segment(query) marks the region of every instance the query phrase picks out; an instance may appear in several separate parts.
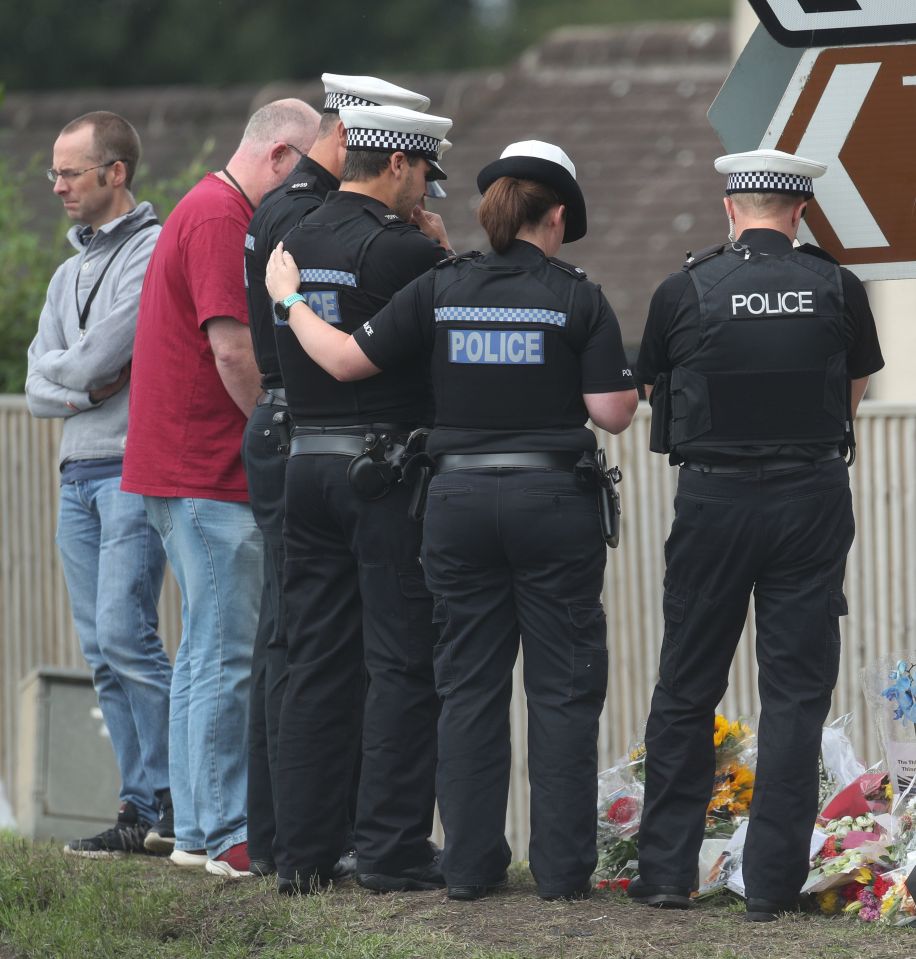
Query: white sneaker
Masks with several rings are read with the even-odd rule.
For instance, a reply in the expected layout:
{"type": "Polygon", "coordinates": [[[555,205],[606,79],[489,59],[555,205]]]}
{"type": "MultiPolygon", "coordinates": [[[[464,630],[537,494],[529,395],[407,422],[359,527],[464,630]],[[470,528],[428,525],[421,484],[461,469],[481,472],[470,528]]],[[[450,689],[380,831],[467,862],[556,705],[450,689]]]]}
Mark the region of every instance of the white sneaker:
{"type": "Polygon", "coordinates": [[[173,865],[183,868],[195,868],[205,867],[208,863],[208,858],[205,852],[200,853],[178,849],[174,849],[169,856],[169,860],[173,865]]]}
{"type": "Polygon", "coordinates": [[[254,875],[251,871],[239,870],[233,867],[229,862],[219,859],[206,859],[206,871],[213,875],[234,879],[250,877],[254,875]]]}

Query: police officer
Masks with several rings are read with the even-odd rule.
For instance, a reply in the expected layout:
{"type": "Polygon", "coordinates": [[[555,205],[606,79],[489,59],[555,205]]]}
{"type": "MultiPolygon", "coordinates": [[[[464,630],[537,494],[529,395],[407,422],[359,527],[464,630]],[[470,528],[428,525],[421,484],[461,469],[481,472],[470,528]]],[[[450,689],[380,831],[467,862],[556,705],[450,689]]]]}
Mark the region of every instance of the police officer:
{"type": "Polygon", "coordinates": [[[680,464],[674,523],[667,543],[663,606],[665,630],[647,730],[646,791],[639,841],[639,878],[628,887],[631,898],[654,906],[686,908],[694,881],[714,772],[713,711],[727,689],[728,670],[754,594],[761,707],[755,788],[743,861],[748,920],[767,921],[795,907],[808,870],[809,841],[817,810],[820,731],[829,709],[841,654],[838,617],[847,613],[842,580],[854,529],[845,452],[853,447],[851,421],[870,375],[884,365],[863,284],[818,247],[792,245],[823,164],[769,149],[718,158],[715,169],[727,176],[725,207],[732,229],[731,242],[688,257],[681,272],[665,279],[652,299],[637,368],[653,403],[653,448],[680,464]]]}
{"type": "Polygon", "coordinates": [[[277,861],[281,892],[307,892],[329,880],[345,834],[345,780],[357,748],[364,671],[368,671],[359,794],[356,817],[357,881],[375,891],[439,888],[444,882],[428,838],[432,827],[438,703],[432,673],[432,600],[424,586],[419,561],[420,526],[407,518],[407,488],[387,489],[383,453],[429,419],[430,396],[424,372],[399,370],[365,383],[344,384],[323,372],[303,351],[287,324],[294,303],[307,299],[322,316],[323,324],[349,333],[366,322],[403,286],[443,257],[448,241],[440,218],[419,209],[428,179],[445,176],[437,162],[438,148],[452,121],[397,107],[341,107],[340,116],[347,129],[347,154],[340,187],[286,237],[301,268],[276,306],[278,356],[295,425],[286,477],[287,498],[285,592],[287,606],[289,678],[281,709],[278,770],[277,861]]]}
{"type": "MultiPolygon", "coordinates": [[[[348,339],[320,323],[300,304],[290,315],[304,347],[338,378],[431,368],[437,414],[428,447],[437,471],[428,491],[423,556],[427,584],[435,595],[440,640],[434,652],[437,687],[443,700],[439,729],[438,799],[446,837],[443,866],[450,898],[472,901],[505,884],[511,853],[504,836],[510,765],[509,711],[513,668],[522,636],[529,715],[529,769],[532,789],[530,863],[542,898],[585,898],[596,862],[597,732],[607,684],[606,628],[601,596],[606,558],[596,503],[596,439],[586,420],[617,434],[628,426],[638,403],[616,319],[601,291],[581,270],[553,258],[563,242],[578,240],[586,233],[586,208],[572,162],[559,147],[536,140],[513,144],[477,177],[483,198],[478,215],[495,251],[450,258],[394,296],[390,304],[348,339]]],[[[268,286],[275,297],[295,283],[295,266],[281,250],[273,255],[270,269],[285,270],[285,285],[268,286]]]]}
{"type": "MultiPolygon", "coordinates": [[[[341,105],[399,105],[423,111],[429,106],[429,98],[373,77],[326,74],[321,75],[325,90],[323,113],[314,143],[281,186],[267,195],[254,213],[245,238],[245,273],[250,329],[264,393],[248,422],[242,449],[252,508],[265,540],[265,573],[258,631],[253,652],[249,724],[248,845],[252,871],[263,875],[274,871],[272,846],[275,828],[273,788],[280,706],[286,682],[286,636],[285,609],[282,603],[284,488],[290,421],[275,343],[273,304],[263,283],[267,258],[276,245],[303,215],[321,204],[329,191],[337,190],[346,152],[346,132],[338,114],[341,105]]],[[[356,799],[352,794],[348,806],[351,811],[356,799]]],[[[356,862],[346,862],[351,871],[356,862]]]]}

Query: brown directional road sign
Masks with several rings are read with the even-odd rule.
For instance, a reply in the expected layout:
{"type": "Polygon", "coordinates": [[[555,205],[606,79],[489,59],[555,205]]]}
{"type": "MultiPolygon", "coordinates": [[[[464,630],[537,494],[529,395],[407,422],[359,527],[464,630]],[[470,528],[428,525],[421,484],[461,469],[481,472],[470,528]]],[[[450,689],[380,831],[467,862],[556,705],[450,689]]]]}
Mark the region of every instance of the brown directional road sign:
{"type": "Polygon", "coordinates": [[[802,57],[762,144],[828,163],[827,175],[815,181],[816,199],[809,206],[806,222],[816,242],[867,278],[890,278],[916,275],[916,43],[811,49],[802,57]]]}

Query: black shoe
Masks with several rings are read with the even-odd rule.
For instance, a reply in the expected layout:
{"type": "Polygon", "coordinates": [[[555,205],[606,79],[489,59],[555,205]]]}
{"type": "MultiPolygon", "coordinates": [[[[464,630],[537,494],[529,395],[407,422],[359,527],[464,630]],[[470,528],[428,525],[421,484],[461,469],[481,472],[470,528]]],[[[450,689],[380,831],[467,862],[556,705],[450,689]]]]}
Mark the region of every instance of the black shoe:
{"type": "Polygon", "coordinates": [[[403,870],[397,875],[388,875],[377,873],[356,873],[356,880],[359,885],[376,892],[413,891],[424,891],[444,888],[446,884],[437,861],[432,860],[420,866],[410,867],[403,870]]]}
{"type": "Polygon", "coordinates": [[[357,853],[355,849],[351,849],[342,854],[334,866],[332,872],[332,879],[336,882],[341,882],[351,878],[356,874],[357,864],[357,853]]]}
{"type": "Polygon", "coordinates": [[[255,858],[249,860],[249,867],[248,871],[252,874],[259,877],[267,877],[275,874],[277,870],[273,861],[265,859],[255,858]]]}
{"type": "Polygon", "coordinates": [[[654,885],[643,882],[641,878],[637,877],[632,880],[627,889],[627,896],[635,902],[659,908],[676,909],[688,909],[690,902],[690,890],[686,887],[682,887],[670,885],[654,885]]]}
{"type": "Polygon", "coordinates": [[[802,911],[802,906],[798,899],[790,902],[783,903],[776,901],[763,899],[749,898],[747,901],[745,919],[752,922],[768,922],[775,921],[783,915],[790,913],[802,911]]]}
{"type": "Polygon", "coordinates": [[[113,858],[132,853],[146,853],[144,841],[151,824],[139,819],[136,807],[130,802],[124,802],[120,807],[116,824],[111,828],[93,837],[73,840],[65,845],[64,850],[66,854],[90,858],[113,858]]]}
{"type": "Polygon", "coordinates": [[[460,901],[473,901],[483,898],[492,893],[506,888],[508,884],[508,877],[505,873],[493,883],[479,884],[452,885],[448,886],[447,895],[449,899],[460,901]]]}
{"type": "Polygon", "coordinates": [[[160,813],[158,821],[150,827],[144,840],[144,846],[148,851],[161,854],[169,854],[174,850],[175,844],[174,821],[174,814],[170,791],[164,790],[159,794],[160,806],[160,813]]]}
{"type": "Polygon", "coordinates": [[[585,883],[569,891],[553,894],[543,894],[539,893],[540,898],[545,901],[580,901],[590,899],[592,888],[590,882],[586,881],[585,883]]]}

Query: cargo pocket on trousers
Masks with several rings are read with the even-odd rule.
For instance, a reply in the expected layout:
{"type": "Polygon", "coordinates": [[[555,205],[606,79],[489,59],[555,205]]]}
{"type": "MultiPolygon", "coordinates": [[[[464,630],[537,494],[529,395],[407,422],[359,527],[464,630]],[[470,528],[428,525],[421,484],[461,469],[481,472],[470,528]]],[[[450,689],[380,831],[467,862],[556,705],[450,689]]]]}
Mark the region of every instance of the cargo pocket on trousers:
{"type": "Polygon", "coordinates": [[[824,672],[825,690],[830,693],[834,688],[838,679],[841,649],[841,642],[839,626],[839,617],[848,615],[848,603],[842,589],[830,589],[827,596],[827,622],[824,672]]]}
{"type": "Polygon", "coordinates": [[[398,582],[401,595],[405,626],[408,630],[407,645],[408,668],[418,667],[430,669],[432,647],[436,637],[436,632],[432,625],[433,599],[425,584],[422,572],[418,564],[416,569],[398,570],[398,582]]]}
{"type": "Polygon", "coordinates": [[[681,627],[686,617],[687,607],[686,599],[677,596],[665,589],[663,599],[664,633],[659,662],[659,679],[669,690],[677,687],[678,670],[681,651],[681,627]]]}
{"type": "Polygon", "coordinates": [[[603,608],[600,604],[571,604],[568,609],[573,641],[571,670],[570,697],[578,699],[595,697],[603,700],[607,690],[608,670],[608,655],[606,647],[606,621],[603,608]]]}
{"type": "Polygon", "coordinates": [[[439,634],[439,641],[433,646],[433,667],[437,694],[443,699],[453,688],[454,682],[450,643],[447,639],[443,641],[446,632],[445,628],[448,621],[448,610],[446,598],[436,596],[433,603],[432,621],[439,634]]]}

